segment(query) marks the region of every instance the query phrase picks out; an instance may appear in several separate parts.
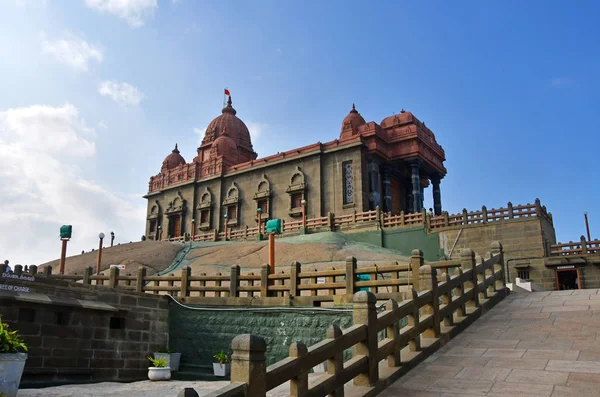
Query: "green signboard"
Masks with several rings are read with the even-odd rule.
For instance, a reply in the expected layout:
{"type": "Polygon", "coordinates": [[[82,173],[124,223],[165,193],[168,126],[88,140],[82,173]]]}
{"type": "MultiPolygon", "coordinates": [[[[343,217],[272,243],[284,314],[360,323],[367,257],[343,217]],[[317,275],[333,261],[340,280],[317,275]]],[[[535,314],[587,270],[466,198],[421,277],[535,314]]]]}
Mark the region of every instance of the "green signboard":
{"type": "Polygon", "coordinates": [[[60,227],[60,238],[63,239],[70,239],[72,235],[72,225],[64,225],[60,227]]]}
{"type": "Polygon", "coordinates": [[[275,233],[280,234],[282,231],[282,224],[281,219],[275,219],[271,220],[268,220],[266,226],[266,232],[269,233],[275,233]]]}

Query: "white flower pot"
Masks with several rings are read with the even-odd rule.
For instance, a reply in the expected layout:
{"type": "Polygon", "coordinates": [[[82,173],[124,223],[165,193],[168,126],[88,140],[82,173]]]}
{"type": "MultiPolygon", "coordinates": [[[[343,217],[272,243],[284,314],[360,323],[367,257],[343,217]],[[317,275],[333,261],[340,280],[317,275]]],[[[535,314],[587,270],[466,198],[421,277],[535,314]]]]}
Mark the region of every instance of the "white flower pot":
{"type": "Polygon", "coordinates": [[[169,367],[149,367],[148,376],[149,380],[154,381],[163,381],[170,380],[171,378],[171,368],[169,367]]]}
{"type": "Polygon", "coordinates": [[[213,363],[214,375],[216,376],[223,377],[227,376],[230,372],[231,368],[231,364],[229,363],[225,364],[213,363]]]}
{"type": "Polygon", "coordinates": [[[0,356],[0,395],[4,394],[5,397],[16,397],[24,367],[27,357],[27,353],[18,353],[14,354],[2,353],[0,356]]]}

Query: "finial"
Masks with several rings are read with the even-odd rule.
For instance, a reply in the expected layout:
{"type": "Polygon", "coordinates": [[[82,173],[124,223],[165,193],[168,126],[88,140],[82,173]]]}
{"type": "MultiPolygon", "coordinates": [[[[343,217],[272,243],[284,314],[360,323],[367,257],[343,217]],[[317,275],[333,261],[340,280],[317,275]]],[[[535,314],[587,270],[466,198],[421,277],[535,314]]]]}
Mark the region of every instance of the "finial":
{"type": "Polygon", "coordinates": [[[232,104],[231,95],[229,95],[228,98],[227,104],[231,107],[232,104]]]}
{"type": "Polygon", "coordinates": [[[179,153],[178,146],[177,142],[173,151],[175,153],[179,153]]]}
{"type": "Polygon", "coordinates": [[[353,102],[352,107],[352,111],[351,109],[350,113],[358,113],[355,107],[355,105],[353,102]]]}
{"type": "Polygon", "coordinates": [[[405,111],[402,107],[401,113],[405,113],[405,111]]]}

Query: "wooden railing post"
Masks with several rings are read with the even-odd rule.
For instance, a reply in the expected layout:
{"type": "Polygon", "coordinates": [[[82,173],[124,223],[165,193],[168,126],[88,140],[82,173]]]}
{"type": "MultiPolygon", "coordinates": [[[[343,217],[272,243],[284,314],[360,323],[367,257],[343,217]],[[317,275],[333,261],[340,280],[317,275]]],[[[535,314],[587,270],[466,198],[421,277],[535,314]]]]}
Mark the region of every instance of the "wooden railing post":
{"type": "MultiPolygon", "coordinates": [[[[328,374],[334,376],[341,373],[344,369],[343,360],[343,353],[344,352],[340,351],[332,357],[327,360],[327,370],[328,374]]],[[[342,337],[343,334],[341,329],[335,325],[331,325],[327,331],[327,339],[336,339],[342,337]]],[[[333,392],[329,394],[329,397],[344,397],[344,386],[342,385],[333,392]]]]}
{"type": "Polygon", "coordinates": [[[487,223],[488,221],[488,215],[486,205],[482,206],[482,221],[483,223],[487,223]]]}
{"type": "MultiPolygon", "coordinates": [[[[401,353],[400,349],[395,348],[391,354],[387,356],[387,361],[388,367],[399,367],[401,364],[401,353]]],[[[390,340],[395,341],[399,338],[399,321],[395,321],[386,328],[386,339],[390,340]]],[[[398,304],[395,300],[391,299],[386,302],[386,311],[393,311],[398,308],[398,304]]]]}
{"type": "MultiPolygon", "coordinates": [[[[301,397],[305,396],[308,392],[308,371],[304,371],[299,373],[295,376],[290,379],[290,397],[301,397]]],[[[308,350],[306,345],[301,342],[294,342],[290,345],[289,352],[289,358],[296,358],[300,359],[308,354],[308,350]]]]}
{"type": "Polygon", "coordinates": [[[268,276],[270,272],[270,270],[269,265],[264,264],[266,265],[262,265],[260,275],[261,275],[260,296],[260,297],[264,298],[269,296],[268,287],[269,283],[268,276]]]}
{"type": "Polygon", "coordinates": [[[298,288],[300,281],[298,275],[301,271],[301,265],[298,261],[292,263],[290,266],[290,275],[289,296],[292,297],[300,296],[298,288]]]}
{"type": "Polygon", "coordinates": [[[356,222],[356,216],[357,212],[355,208],[354,207],[352,214],[352,223],[355,224],[356,222]]]}
{"type": "Polygon", "coordinates": [[[463,218],[463,225],[468,225],[468,212],[466,208],[463,208],[462,214],[463,218]]]}
{"type": "Polygon", "coordinates": [[[144,280],[146,276],[146,267],[142,266],[140,266],[137,271],[136,284],[136,292],[143,292],[144,282],[144,280]]]}
{"type": "Polygon", "coordinates": [[[246,396],[259,397],[266,397],[267,386],[266,377],[266,359],[265,355],[266,349],[266,343],[264,339],[258,336],[249,334],[243,334],[234,338],[232,342],[232,348],[231,383],[244,383],[247,385],[246,396]]]}
{"type": "Polygon", "coordinates": [[[427,212],[425,208],[423,208],[421,212],[421,219],[425,229],[429,229],[430,227],[429,216],[428,218],[427,212]]]}
{"type": "Polygon", "coordinates": [[[189,288],[190,286],[190,281],[189,279],[191,275],[191,268],[188,266],[182,267],[181,274],[180,293],[180,297],[188,297],[190,294],[189,288]]]}
{"type": "Polygon", "coordinates": [[[508,209],[508,215],[509,219],[514,219],[514,215],[513,204],[510,202],[509,201],[507,205],[508,209]]]}
{"type": "Polygon", "coordinates": [[[111,267],[109,271],[109,282],[108,287],[111,288],[115,288],[118,286],[119,268],[115,267],[111,267]]]}
{"type": "Polygon", "coordinates": [[[581,243],[581,253],[582,255],[586,255],[588,254],[587,243],[585,236],[582,235],[580,239],[581,243]]]}
{"type": "Polygon", "coordinates": [[[378,382],[379,378],[378,364],[377,357],[378,351],[377,322],[376,299],[375,295],[366,291],[359,291],[353,295],[353,325],[366,324],[367,332],[366,339],[359,343],[353,346],[353,357],[364,356],[368,358],[368,369],[354,378],[354,385],[361,386],[373,386],[378,382]]]}
{"type": "MultiPolygon", "coordinates": [[[[458,276],[461,281],[460,283],[453,291],[456,300],[463,296],[464,292],[464,283],[462,282],[463,278],[463,270],[460,268],[458,268],[458,276]]],[[[465,304],[461,304],[457,309],[456,313],[458,318],[459,317],[465,317],[466,315],[466,311],[465,304]]]]}
{"type": "Polygon", "coordinates": [[[91,280],[90,277],[93,273],[93,268],[89,266],[84,269],[82,284],[83,283],[85,285],[89,285],[91,284],[91,280]]]}
{"type": "Polygon", "coordinates": [[[440,335],[439,302],[437,275],[436,269],[431,267],[430,265],[425,265],[420,267],[419,272],[419,286],[420,288],[419,292],[431,291],[432,295],[432,299],[431,303],[421,309],[423,314],[429,314],[433,316],[433,326],[423,332],[422,336],[425,338],[438,338],[440,335]]]}
{"type": "Polygon", "coordinates": [[[420,291],[419,284],[419,271],[420,267],[424,265],[423,252],[418,249],[414,249],[411,254],[411,268],[412,286],[415,291],[420,291]]]}
{"type": "Polygon", "coordinates": [[[239,297],[240,275],[240,267],[239,265],[235,265],[231,267],[230,280],[230,291],[229,293],[230,297],[239,297]]]}
{"type": "Polygon", "coordinates": [[[470,270],[472,271],[470,280],[464,284],[464,289],[472,289],[473,294],[472,299],[466,303],[466,307],[471,307],[474,311],[479,305],[479,297],[477,273],[474,251],[468,248],[460,250],[460,257],[461,267],[464,272],[470,270]]]}
{"type": "Polygon", "coordinates": [[[504,258],[503,247],[501,243],[497,241],[493,241],[490,246],[491,253],[494,257],[499,256],[498,261],[494,266],[494,273],[501,271],[502,273],[500,279],[496,279],[495,283],[496,291],[501,290],[505,296],[506,292],[506,274],[504,264],[504,258]]]}
{"type": "MultiPolygon", "coordinates": [[[[419,323],[419,308],[416,303],[416,299],[418,298],[418,294],[416,290],[412,289],[411,291],[412,295],[412,302],[410,302],[411,307],[412,305],[413,311],[411,315],[410,313],[407,317],[408,326],[413,327],[417,326],[419,323]]],[[[420,334],[414,332],[414,336],[410,339],[408,344],[410,352],[417,352],[421,350],[420,341],[420,334]]],[[[410,358],[407,360],[410,361],[410,358]]]]}
{"type": "Polygon", "coordinates": [[[328,212],[327,217],[328,227],[329,231],[335,231],[335,228],[334,215],[332,212],[328,212]]]}
{"type": "MultiPolygon", "coordinates": [[[[452,290],[448,289],[446,293],[441,296],[442,304],[447,305],[452,304],[452,290]]],[[[440,320],[445,324],[443,325],[449,327],[454,325],[453,317],[453,313],[451,311],[448,316],[447,316],[440,320]]],[[[447,283],[451,282],[451,276],[446,268],[446,272],[442,273],[441,278],[447,283]]]]}
{"type": "Polygon", "coordinates": [[[383,221],[380,208],[379,206],[376,206],[375,212],[376,210],[375,217],[376,221],[379,223],[379,227],[382,228],[383,228],[383,221]]]}
{"type": "Polygon", "coordinates": [[[444,220],[444,226],[449,226],[449,215],[447,211],[445,211],[443,212],[444,220]]]}
{"type": "MultiPolygon", "coordinates": [[[[216,280],[215,283],[215,287],[221,287],[222,285],[222,281],[220,280],[216,280]]],[[[222,293],[222,291],[218,290],[216,291],[215,292],[215,297],[219,297],[223,296],[222,293]]],[[[223,274],[219,272],[215,275],[220,276],[223,274]]]]}
{"type": "Polygon", "coordinates": [[[403,226],[405,225],[405,215],[404,211],[401,211],[400,214],[400,225],[403,226]]]}
{"type": "MultiPolygon", "coordinates": [[[[204,280],[199,281],[199,287],[205,287],[206,285],[206,281],[204,280]]],[[[206,295],[206,291],[200,291],[199,294],[200,297],[205,297],[206,295]]],[[[202,277],[206,276],[206,273],[201,273],[200,276],[202,277]]]]}
{"type": "Polygon", "coordinates": [[[357,262],[355,257],[348,257],[346,260],[346,294],[353,296],[355,292],[355,280],[356,276],[357,262]]]}

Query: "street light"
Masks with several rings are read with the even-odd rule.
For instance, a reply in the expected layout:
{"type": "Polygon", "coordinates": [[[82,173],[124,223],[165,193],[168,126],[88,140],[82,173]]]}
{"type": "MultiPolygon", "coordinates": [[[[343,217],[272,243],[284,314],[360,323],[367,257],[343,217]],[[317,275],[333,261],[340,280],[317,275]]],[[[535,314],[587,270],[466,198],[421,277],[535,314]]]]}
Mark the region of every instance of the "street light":
{"type": "Polygon", "coordinates": [[[191,230],[192,228],[191,234],[192,238],[191,240],[193,243],[195,236],[195,222],[196,222],[195,218],[192,218],[191,221],[191,230]]]}
{"type": "Polygon", "coordinates": [[[229,240],[228,239],[228,221],[229,221],[227,213],[224,214],[225,224],[225,241],[229,240]]]}
{"type": "Polygon", "coordinates": [[[97,256],[97,260],[96,273],[98,276],[100,273],[100,269],[102,252],[103,240],[105,236],[105,234],[101,232],[98,236],[99,238],[99,247],[97,256]]]}
{"type": "Polygon", "coordinates": [[[110,233],[111,237],[111,247],[113,247],[114,240],[115,236],[115,233],[111,231],[110,233]]]}
{"type": "Polygon", "coordinates": [[[67,243],[70,239],[72,235],[72,225],[63,225],[60,229],[60,238],[62,242],[61,259],[60,257],[59,273],[64,274],[67,247],[67,243]]]}
{"type": "Polygon", "coordinates": [[[157,228],[158,232],[158,236],[157,240],[161,241],[159,240],[161,240],[162,232],[162,227],[160,224],[157,228]]]}
{"type": "Polygon", "coordinates": [[[261,231],[261,220],[262,208],[260,207],[258,208],[257,209],[257,220],[258,222],[257,237],[259,241],[262,240],[261,231]]]}
{"type": "Polygon", "coordinates": [[[301,200],[302,212],[302,227],[305,228],[306,228],[306,203],[307,203],[305,199],[303,199],[301,200]]]}

